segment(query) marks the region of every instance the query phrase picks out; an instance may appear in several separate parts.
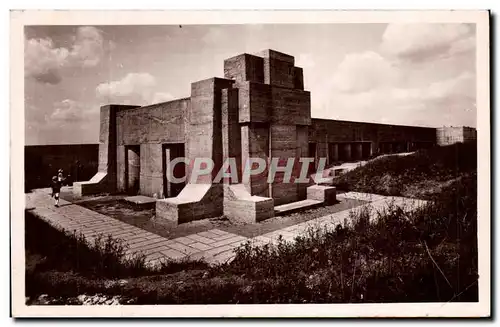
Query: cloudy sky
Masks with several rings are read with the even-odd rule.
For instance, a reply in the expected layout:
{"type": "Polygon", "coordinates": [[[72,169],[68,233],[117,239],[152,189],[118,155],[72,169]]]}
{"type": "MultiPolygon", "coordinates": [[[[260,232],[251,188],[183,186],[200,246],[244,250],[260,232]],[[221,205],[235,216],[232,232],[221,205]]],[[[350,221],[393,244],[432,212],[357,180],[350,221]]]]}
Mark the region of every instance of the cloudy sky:
{"type": "Polygon", "coordinates": [[[455,24],[422,24],[404,25],[382,24],[332,24],[322,25],[297,25],[111,26],[35,26],[25,27],[25,112],[26,144],[98,143],[99,107],[106,103],[148,104],[189,96],[191,82],[215,76],[223,78],[223,60],[244,52],[253,53],[270,48],[296,56],[296,65],[304,68],[305,89],[311,91],[312,117],[425,126],[463,125],[476,127],[475,25],[455,24]]]}

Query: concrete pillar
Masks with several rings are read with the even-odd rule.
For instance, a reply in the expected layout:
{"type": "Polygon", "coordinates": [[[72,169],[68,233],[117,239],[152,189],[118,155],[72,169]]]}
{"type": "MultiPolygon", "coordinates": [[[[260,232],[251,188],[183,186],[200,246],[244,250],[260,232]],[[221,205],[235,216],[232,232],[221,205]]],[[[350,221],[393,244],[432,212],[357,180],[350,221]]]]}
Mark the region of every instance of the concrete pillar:
{"type": "Polygon", "coordinates": [[[164,174],[163,169],[163,153],[162,144],[152,143],[145,143],[140,145],[140,157],[141,161],[140,166],[140,194],[145,196],[161,198],[164,192],[163,182],[164,182],[163,178],[164,174]]]}
{"type": "Polygon", "coordinates": [[[249,176],[248,181],[242,180],[245,187],[250,194],[265,197],[269,197],[269,186],[267,182],[268,167],[270,151],[269,142],[269,136],[270,132],[268,126],[259,124],[241,125],[241,138],[242,164],[244,168],[249,161],[250,158],[262,158],[266,163],[266,167],[262,174],[249,176]]]}
{"type": "MultiPolygon", "coordinates": [[[[297,142],[296,161],[296,175],[300,175],[302,167],[299,163],[299,159],[303,157],[308,157],[308,138],[309,140],[308,131],[308,126],[304,125],[296,125],[296,138],[297,142]]],[[[296,183],[298,200],[302,200],[306,198],[307,194],[307,183],[296,183]]]]}
{"type": "Polygon", "coordinates": [[[221,104],[222,110],[222,140],[223,162],[229,158],[234,159],[236,163],[237,171],[237,180],[224,180],[225,183],[233,184],[241,182],[242,178],[241,161],[242,150],[241,145],[241,134],[239,122],[238,91],[237,89],[223,89],[222,92],[221,104]]]}
{"type": "MultiPolygon", "coordinates": [[[[172,160],[171,154],[169,148],[165,148],[163,153],[166,173],[170,171],[171,171],[170,163],[172,160]]],[[[172,195],[171,183],[168,177],[164,179],[164,184],[165,182],[163,195],[166,199],[167,198],[171,197],[172,195]]]]}
{"type": "Polygon", "coordinates": [[[120,192],[125,192],[126,190],[126,179],[125,181],[126,175],[126,151],[125,146],[121,145],[117,147],[117,191],[120,192]]]}
{"type": "Polygon", "coordinates": [[[140,173],[141,166],[140,163],[140,151],[137,146],[133,148],[127,148],[127,170],[128,174],[127,183],[127,191],[131,194],[135,194],[139,191],[140,173]]]}
{"type": "MultiPolygon", "coordinates": [[[[296,125],[282,125],[272,124],[270,127],[270,136],[269,140],[270,150],[270,157],[279,159],[278,167],[286,167],[288,160],[296,158],[297,146],[296,136],[297,138],[296,125]]],[[[295,183],[291,182],[284,182],[285,172],[281,171],[277,171],[274,175],[274,182],[269,185],[270,189],[270,195],[274,200],[275,205],[292,202],[297,200],[297,187],[295,183]]],[[[298,177],[300,172],[292,172],[291,178],[298,177]]],[[[267,180],[267,176],[263,177],[267,180]]]]}
{"type": "MultiPolygon", "coordinates": [[[[200,176],[195,183],[204,184],[211,184],[222,165],[223,156],[222,141],[221,90],[232,86],[233,81],[217,78],[206,79],[191,84],[191,105],[187,115],[186,134],[186,156],[193,161],[196,158],[211,158],[215,165],[211,175],[200,176]]],[[[187,177],[189,181],[192,175],[193,166],[189,165],[187,169],[187,177]]]]}

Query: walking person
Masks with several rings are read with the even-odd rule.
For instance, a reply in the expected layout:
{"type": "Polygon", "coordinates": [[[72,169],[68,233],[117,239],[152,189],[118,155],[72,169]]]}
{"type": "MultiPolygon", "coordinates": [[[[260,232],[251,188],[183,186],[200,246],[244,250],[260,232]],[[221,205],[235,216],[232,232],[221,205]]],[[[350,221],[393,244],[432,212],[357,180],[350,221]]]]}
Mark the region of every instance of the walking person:
{"type": "Polygon", "coordinates": [[[52,179],[52,186],[51,184],[52,190],[52,197],[54,198],[56,207],[59,207],[59,200],[62,183],[57,176],[53,176],[52,179]]]}
{"type": "Polygon", "coordinates": [[[58,172],[57,178],[58,180],[61,184],[61,186],[66,185],[64,184],[68,185],[67,182],[68,178],[70,178],[70,175],[69,175],[66,177],[64,177],[63,173],[63,169],[59,169],[58,172]]]}

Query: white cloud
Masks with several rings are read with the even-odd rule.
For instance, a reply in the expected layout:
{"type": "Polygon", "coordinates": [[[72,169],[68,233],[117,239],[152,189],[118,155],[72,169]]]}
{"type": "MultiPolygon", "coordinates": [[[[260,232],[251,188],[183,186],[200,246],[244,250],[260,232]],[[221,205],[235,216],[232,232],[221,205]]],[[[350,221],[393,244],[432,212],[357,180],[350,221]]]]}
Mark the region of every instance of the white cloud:
{"type": "Polygon", "coordinates": [[[225,36],[225,35],[222,29],[218,27],[209,27],[207,31],[202,37],[202,41],[208,44],[216,44],[220,42],[225,36]]]}
{"type": "Polygon", "coordinates": [[[157,103],[166,102],[174,99],[174,97],[169,93],[162,92],[158,92],[154,94],[152,102],[153,104],[157,103]]]}
{"type": "Polygon", "coordinates": [[[79,27],[74,37],[71,47],[55,47],[53,40],[49,38],[39,39],[25,39],[25,75],[33,78],[42,83],[55,84],[61,82],[61,70],[65,67],[90,67],[95,66],[99,63],[104,51],[102,32],[94,27],[79,27]]]}
{"type": "Polygon", "coordinates": [[[150,89],[156,85],[156,82],[154,77],[148,73],[129,73],[122,79],[117,81],[113,81],[108,83],[103,83],[97,86],[97,92],[102,96],[107,97],[111,97],[115,96],[119,97],[135,95],[137,93],[143,96],[150,89]]]}
{"type": "Polygon", "coordinates": [[[26,118],[25,123],[27,144],[55,144],[84,143],[97,143],[96,137],[99,135],[99,127],[100,111],[98,105],[87,105],[70,99],[54,102],[50,108],[37,107],[30,101],[26,103],[26,118]]]}
{"type": "Polygon", "coordinates": [[[102,83],[97,86],[96,91],[99,97],[109,103],[113,102],[117,102],[121,104],[131,104],[142,105],[151,104],[168,101],[175,98],[169,93],[155,91],[157,84],[155,77],[148,73],[130,73],[120,80],[114,81],[107,83],[102,83]]]}
{"type": "Polygon", "coordinates": [[[90,120],[92,120],[99,112],[98,108],[86,108],[80,103],[70,99],[66,99],[59,102],[54,105],[54,110],[48,119],[49,119],[48,123],[57,124],[78,123],[90,120]]]}
{"type": "Polygon", "coordinates": [[[398,72],[397,68],[379,54],[371,51],[360,53],[352,53],[347,55],[337,68],[332,78],[332,87],[336,90],[343,92],[364,92],[386,85],[394,84],[398,78],[398,72]]]}
{"type": "Polygon", "coordinates": [[[296,57],[296,61],[295,65],[302,68],[306,69],[315,67],[316,63],[314,58],[311,54],[307,53],[303,53],[296,57]]]}
{"type": "Polygon", "coordinates": [[[475,126],[475,76],[470,72],[465,72],[456,77],[445,80],[437,81],[421,87],[406,88],[395,85],[378,88],[356,93],[334,92],[329,95],[329,99],[324,107],[316,112],[315,116],[320,117],[397,124],[441,126],[445,124],[475,126]],[[335,117],[331,116],[328,108],[335,108],[335,117]]]}
{"type": "Polygon", "coordinates": [[[407,59],[417,61],[421,61],[430,58],[446,57],[459,52],[474,50],[475,41],[474,30],[471,25],[463,24],[389,24],[386,29],[383,35],[381,47],[381,51],[386,54],[401,59],[407,59]]]}
{"type": "Polygon", "coordinates": [[[52,84],[56,84],[60,82],[61,79],[59,71],[66,62],[69,55],[68,49],[64,48],[55,48],[51,39],[31,39],[29,40],[25,40],[25,74],[32,77],[41,82],[52,84]]]}
{"type": "Polygon", "coordinates": [[[94,27],[86,26],[88,27],[81,27],[77,30],[77,34],[74,39],[74,43],[70,54],[70,58],[75,62],[84,64],[82,66],[90,67],[95,66],[99,63],[101,58],[103,54],[103,37],[102,32],[94,27]]]}
{"type": "Polygon", "coordinates": [[[390,24],[385,32],[379,48],[374,50],[348,54],[332,73],[330,80],[318,84],[323,90],[313,89],[315,95],[312,99],[316,117],[379,122],[383,123],[436,126],[445,124],[475,126],[476,122],[476,83],[474,50],[475,46],[475,37],[471,26],[458,24],[442,25],[438,24],[394,25],[390,24]]]}

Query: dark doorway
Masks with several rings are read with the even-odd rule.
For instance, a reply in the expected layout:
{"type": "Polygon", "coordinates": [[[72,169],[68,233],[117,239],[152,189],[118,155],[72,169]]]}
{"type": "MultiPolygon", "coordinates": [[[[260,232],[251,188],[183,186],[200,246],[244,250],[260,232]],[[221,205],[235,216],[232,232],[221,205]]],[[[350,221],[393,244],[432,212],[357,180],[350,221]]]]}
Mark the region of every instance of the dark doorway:
{"type": "Polygon", "coordinates": [[[126,187],[126,192],[129,194],[135,195],[139,193],[140,185],[140,145],[130,145],[126,147],[126,169],[125,173],[126,187]]]}
{"type": "Polygon", "coordinates": [[[339,146],[339,157],[340,161],[349,161],[352,159],[351,154],[351,143],[340,143],[339,146]]]}
{"type": "Polygon", "coordinates": [[[329,143],[328,146],[328,156],[329,160],[328,164],[330,164],[330,165],[335,163],[339,160],[338,155],[338,144],[336,143],[329,143]]]}
{"type": "MultiPolygon", "coordinates": [[[[169,178],[170,164],[174,159],[184,157],[184,143],[177,143],[173,144],[162,144],[163,162],[163,193],[165,198],[174,197],[178,195],[185,186],[184,182],[179,183],[175,183],[169,178]]],[[[177,178],[181,178],[185,177],[186,173],[186,164],[183,162],[179,162],[174,166],[172,171],[173,177],[177,178]]]]}
{"type": "Polygon", "coordinates": [[[361,160],[363,157],[362,151],[362,147],[363,143],[361,142],[356,142],[351,144],[351,155],[352,159],[357,160],[361,160]]]}
{"type": "Polygon", "coordinates": [[[309,166],[309,170],[308,168],[309,173],[311,173],[315,172],[316,168],[316,158],[317,144],[315,143],[309,143],[308,146],[308,155],[309,157],[314,159],[314,160],[309,166]]]}
{"type": "Polygon", "coordinates": [[[364,142],[362,145],[362,155],[363,159],[367,159],[370,158],[371,154],[371,146],[372,146],[371,142],[364,142]]]}

